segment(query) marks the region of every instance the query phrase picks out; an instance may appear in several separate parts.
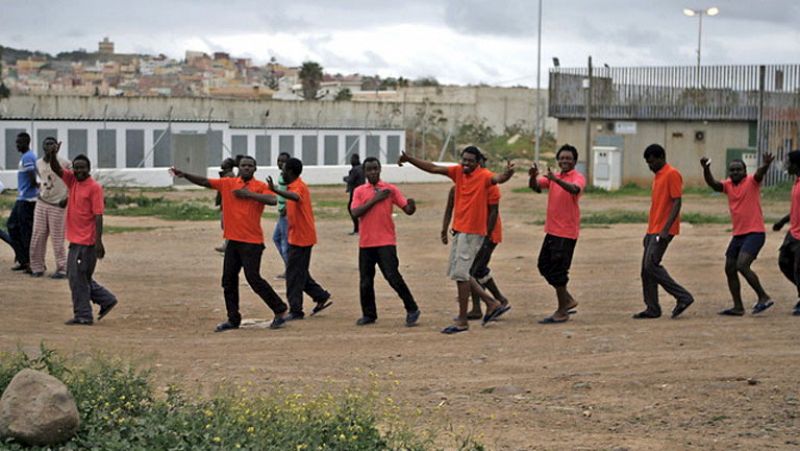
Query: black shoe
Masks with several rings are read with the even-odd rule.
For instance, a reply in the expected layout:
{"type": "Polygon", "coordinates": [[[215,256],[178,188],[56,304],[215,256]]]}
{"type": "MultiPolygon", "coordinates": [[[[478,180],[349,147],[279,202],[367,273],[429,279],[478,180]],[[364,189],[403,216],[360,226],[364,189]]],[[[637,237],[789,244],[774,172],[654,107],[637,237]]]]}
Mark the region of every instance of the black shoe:
{"type": "Polygon", "coordinates": [[[420,310],[415,310],[417,311],[407,313],[405,325],[408,327],[412,327],[417,325],[421,312],[420,310]]]}
{"type": "Polygon", "coordinates": [[[239,325],[236,325],[230,322],[231,321],[227,321],[217,325],[215,329],[215,332],[222,332],[239,328],[239,325]]]}
{"type": "Polygon", "coordinates": [[[356,325],[361,326],[372,324],[376,322],[376,318],[371,317],[363,316],[356,321],[356,325]]]}
{"type": "Polygon", "coordinates": [[[10,269],[13,271],[24,271],[30,273],[30,269],[28,264],[17,264],[10,269]]]}
{"type": "Polygon", "coordinates": [[[295,312],[289,312],[283,319],[286,321],[291,321],[300,320],[304,319],[304,313],[300,312],[301,313],[295,312]]]}
{"type": "Polygon", "coordinates": [[[647,310],[637,313],[632,316],[635,319],[653,319],[658,318],[661,316],[661,312],[657,313],[647,310]]]}
{"type": "Polygon", "coordinates": [[[63,272],[58,271],[54,273],[49,277],[49,278],[57,280],[64,279],[68,278],[67,277],[67,274],[63,272]]]}
{"type": "Polygon", "coordinates": [[[117,305],[118,301],[114,300],[113,303],[107,305],[107,306],[103,307],[99,310],[98,319],[99,322],[102,319],[117,305]]]}
{"type": "Polygon", "coordinates": [[[93,324],[93,321],[90,319],[84,319],[74,318],[69,320],[64,323],[66,325],[84,325],[88,326],[93,324]]]}
{"type": "Polygon", "coordinates": [[[44,272],[31,272],[30,275],[35,278],[40,278],[44,276],[44,272]]]}
{"type": "Polygon", "coordinates": [[[671,316],[672,319],[676,319],[679,316],[695,301],[692,300],[687,301],[689,302],[678,302],[674,309],[673,310],[671,316]]]}
{"type": "Polygon", "coordinates": [[[795,306],[793,310],[793,315],[796,316],[800,316],[800,299],[795,306]]]}
{"type": "Polygon", "coordinates": [[[277,329],[282,328],[285,324],[287,320],[284,317],[280,316],[276,316],[270,324],[269,327],[271,329],[277,329]]]}

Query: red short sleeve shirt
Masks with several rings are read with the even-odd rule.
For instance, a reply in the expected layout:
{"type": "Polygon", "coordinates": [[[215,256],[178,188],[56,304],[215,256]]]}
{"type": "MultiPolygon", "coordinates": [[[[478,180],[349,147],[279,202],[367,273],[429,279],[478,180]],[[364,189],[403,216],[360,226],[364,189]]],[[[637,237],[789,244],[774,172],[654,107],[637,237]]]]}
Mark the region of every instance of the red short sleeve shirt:
{"type": "MultiPolygon", "coordinates": [[[[656,234],[660,233],[666,224],[670,214],[674,199],[682,198],[682,176],[677,170],[668,164],[665,164],[655,175],[652,185],[651,206],[647,234],[656,234]]],[[[680,215],[674,222],[668,232],[671,235],[678,235],[680,230],[680,215]]]]}
{"type": "Polygon", "coordinates": [[[66,220],[66,238],[70,243],[89,246],[96,245],[96,226],[95,217],[104,213],[104,202],[103,189],[94,179],[90,177],[83,181],[77,181],[72,170],[64,169],[62,179],[69,190],[69,201],[67,205],[66,220]]]}
{"type": "Polygon", "coordinates": [[[547,210],[545,224],[545,233],[564,238],[577,239],[579,235],[580,223],[580,214],[579,201],[586,184],[584,176],[574,169],[566,173],[561,172],[555,176],[566,182],[580,187],[581,192],[576,195],[570,193],[556,183],[544,177],[537,178],[537,182],[542,189],[548,190],[547,210]]]}
{"type": "Polygon", "coordinates": [[[765,232],[764,222],[760,199],[760,185],[752,175],[747,175],[738,185],[733,183],[730,178],[723,181],[723,192],[727,195],[732,221],[732,235],[736,236],[751,233],[765,232]]]}
{"type": "MultiPolygon", "coordinates": [[[[501,196],[499,185],[495,184],[490,186],[488,194],[488,205],[498,205],[498,213],[494,228],[490,237],[490,239],[493,243],[498,244],[502,242],[502,223],[501,218],[499,212],[499,204],[501,196]]],[[[488,217],[487,219],[487,228],[488,226],[488,217]]]]}
{"type": "Polygon", "coordinates": [[[375,196],[377,191],[387,189],[391,191],[390,196],[374,205],[365,213],[359,217],[359,247],[364,248],[396,245],[396,231],[392,216],[394,205],[402,208],[409,204],[407,200],[395,185],[381,181],[374,185],[366,183],[356,188],[354,192],[351,208],[361,207],[375,196]]]}
{"type": "Polygon", "coordinates": [[[462,165],[456,165],[448,168],[448,175],[455,183],[456,187],[454,205],[453,229],[458,232],[473,234],[486,235],[488,216],[488,191],[492,183],[493,173],[485,168],[477,168],[469,174],[464,174],[462,165]]]}
{"type": "Polygon", "coordinates": [[[297,194],[301,198],[297,201],[287,200],[286,207],[288,226],[288,241],[291,245],[303,247],[313,246],[317,241],[311,196],[307,186],[300,177],[287,186],[287,191],[297,194]]]}
{"type": "Polygon", "coordinates": [[[228,177],[216,179],[209,179],[210,186],[221,193],[223,209],[222,209],[224,229],[223,236],[229,240],[255,244],[263,244],[264,240],[261,224],[261,219],[264,209],[263,203],[250,199],[241,199],[235,196],[232,192],[241,189],[246,189],[257,194],[274,194],[264,182],[252,179],[246,182],[240,177],[228,177]]]}

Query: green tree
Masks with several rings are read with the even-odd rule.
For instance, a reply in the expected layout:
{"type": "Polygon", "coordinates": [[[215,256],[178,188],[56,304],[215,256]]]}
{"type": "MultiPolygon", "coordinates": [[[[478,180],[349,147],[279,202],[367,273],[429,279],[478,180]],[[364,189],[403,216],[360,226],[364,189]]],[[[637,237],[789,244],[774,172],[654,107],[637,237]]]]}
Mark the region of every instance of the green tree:
{"type": "Polygon", "coordinates": [[[413,81],[413,86],[424,87],[437,87],[441,85],[436,78],[431,76],[427,77],[422,77],[418,78],[413,81]]]}
{"type": "Polygon", "coordinates": [[[323,76],[323,69],[320,64],[312,61],[307,61],[302,64],[299,74],[299,78],[301,79],[303,94],[303,98],[306,100],[318,100],[317,94],[319,90],[323,76]]]}
{"type": "Polygon", "coordinates": [[[334,101],[351,101],[353,96],[351,90],[348,88],[343,88],[337,93],[334,99],[334,101]]]}

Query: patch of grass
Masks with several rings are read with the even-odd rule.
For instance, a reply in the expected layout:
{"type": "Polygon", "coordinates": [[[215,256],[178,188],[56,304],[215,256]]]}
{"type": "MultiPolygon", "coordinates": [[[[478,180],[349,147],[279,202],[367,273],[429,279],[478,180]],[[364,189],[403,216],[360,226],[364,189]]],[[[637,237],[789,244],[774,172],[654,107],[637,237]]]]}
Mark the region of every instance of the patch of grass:
{"type": "MultiPolygon", "coordinates": [[[[20,351],[0,355],[0,391],[4,390],[14,375],[23,368],[31,368],[46,372],[64,382],[74,396],[81,418],[79,432],[59,449],[67,450],[88,449],[119,450],[139,449],[172,450],[265,449],[276,450],[423,450],[431,447],[431,439],[418,437],[406,424],[398,405],[374,391],[375,395],[347,391],[341,394],[322,393],[311,395],[273,393],[268,396],[254,394],[246,387],[221,391],[207,399],[193,400],[174,387],[167,388],[165,398],[154,393],[149,371],[142,371],[117,359],[101,357],[80,361],[67,359],[41,345],[40,357],[32,357],[20,351]]],[[[0,446],[9,450],[38,449],[43,448],[27,448],[11,439],[6,439],[0,446]]],[[[484,449],[474,439],[470,438],[464,442],[472,449],[484,449]]]]}
{"type": "Polygon", "coordinates": [[[161,227],[145,226],[114,226],[104,225],[103,230],[103,234],[116,234],[132,232],[145,232],[155,230],[161,227]]]}
{"type": "MultiPolygon", "coordinates": [[[[581,226],[591,226],[621,224],[639,224],[648,222],[648,212],[644,211],[635,211],[610,210],[601,212],[594,212],[582,215],[581,220],[581,226]]],[[[728,215],[714,215],[702,213],[689,212],[681,213],[681,221],[685,223],[689,223],[697,225],[702,224],[730,224],[730,219],[728,215]]],[[[535,220],[535,224],[540,225],[544,224],[544,219],[535,220]]]]}
{"type": "Polygon", "coordinates": [[[194,201],[188,202],[177,202],[168,200],[162,197],[150,197],[140,194],[136,196],[130,196],[123,192],[116,192],[105,197],[106,209],[106,214],[118,216],[151,216],[169,220],[202,221],[219,219],[219,210],[209,204],[194,201]]]}

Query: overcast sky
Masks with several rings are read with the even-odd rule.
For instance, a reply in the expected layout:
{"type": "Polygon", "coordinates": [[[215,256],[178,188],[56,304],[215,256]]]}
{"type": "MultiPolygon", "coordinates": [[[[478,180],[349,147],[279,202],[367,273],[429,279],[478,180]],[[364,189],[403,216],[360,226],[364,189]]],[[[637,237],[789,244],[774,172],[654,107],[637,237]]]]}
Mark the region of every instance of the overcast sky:
{"type": "MultiPolygon", "coordinates": [[[[486,83],[504,86],[536,84],[537,1],[493,0],[283,0],[176,0],[0,0],[0,45],[54,53],[81,48],[96,50],[98,41],[108,35],[118,52],[159,53],[182,59],[185,50],[222,51],[263,63],[274,57],[284,64],[297,65],[306,59],[320,62],[327,72],[410,77],[433,76],[445,83],[486,83]]],[[[703,18],[702,64],[800,63],[800,0],[543,0],[542,74],[552,66],[552,57],[558,56],[562,66],[583,66],[589,54],[597,65],[623,66],[640,65],[696,65],[698,19],[684,16],[681,9],[719,7],[719,16],[703,18]]]]}

